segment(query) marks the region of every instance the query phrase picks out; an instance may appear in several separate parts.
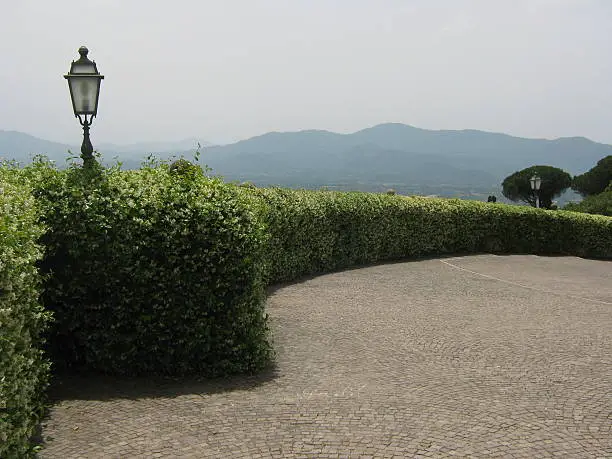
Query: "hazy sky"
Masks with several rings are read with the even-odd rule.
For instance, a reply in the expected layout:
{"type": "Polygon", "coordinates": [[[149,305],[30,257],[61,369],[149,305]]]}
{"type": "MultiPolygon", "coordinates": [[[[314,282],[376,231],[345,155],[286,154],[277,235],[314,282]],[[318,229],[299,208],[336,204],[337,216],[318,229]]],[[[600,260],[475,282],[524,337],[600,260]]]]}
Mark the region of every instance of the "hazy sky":
{"type": "Polygon", "coordinates": [[[479,129],[532,137],[582,136],[612,144],[612,0],[123,0],[0,0],[0,129],[24,131],[43,138],[77,144],[82,132],[72,112],[67,84],[63,78],[81,45],[86,45],[104,77],[98,115],[92,128],[92,141],[125,143],[197,137],[215,142],[228,142],[275,130],[325,129],[340,132],[351,132],[383,122],[400,122],[428,129],[479,129]]]}

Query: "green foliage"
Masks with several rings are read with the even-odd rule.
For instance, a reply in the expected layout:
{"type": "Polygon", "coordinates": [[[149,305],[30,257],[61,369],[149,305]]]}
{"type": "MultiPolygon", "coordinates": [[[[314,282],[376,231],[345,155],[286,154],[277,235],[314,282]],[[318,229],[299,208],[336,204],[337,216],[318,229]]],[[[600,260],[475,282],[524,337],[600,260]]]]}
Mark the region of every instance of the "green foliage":
{"type": "Polygon", "coordinates": [[[180,158],[170,164],[169,169],[170,173],[178,174],[183,175],[188,175],[192,177],[199,176],[204,174],[203,170],[198,166],[193,164],[184,158],[180,158]]]}
{"type": "Polygon", "coordinates": [[[266,224],[269,237],[264,261],[267,281],[271,283],[293,280],[305,275],[332,271],[366,263],[448,253],[485,252],[563,254],[607,258],[612,257],[612,220],[604,217],[584,216],[561,211],[553,212],[500,204],[495,206],[475,201],[394,196],[384,194],[325,192],[273,188],[269,189],[246,189],[242,191],[257,197],[260,202],[259,215],[266,224]]]}
{"type": "Polygon", "coordinates": [[[596,162],[598,164],[585,173],[574,177],[572,184],[572,189],[584,196],[590,196],[601,193],[605,190],[608,185],[612,180],[612,154],[596,162]]]}
{"type": "Polygon", "coordinates": [[[612,186],[608,186],[604,192],[594,195],[586,197],[581,203],[569,203],[563,208],[570,211],[604,215],[612,217],[612,186]]]}
{"type": "Polygon", "coordinates": [[[44,230],[37,222],[37,208],[30,191],[28,180],[11,164],[0,164],[0,458],[20,458],[29,456],[31,452],[29,440],[42,415],[44,407],[43,393],[48,383],[49,363],[42,353],[43,334],[50,320],[50,314],[46,313],[39,302],[41,279],[35,264],[42,258],[42,249],[36,242],[44,230]]]}
{"type": "Polygon", "coordinates": [[[55,313],[56,323],[51,336],[51,350],[56,361],[97,371],[120,374],[182,374],[195,373],[208,376],[255,371],[266,365],[271,357],[259,260],[264,235],[246,196],[239,195],[234,187],[204,176],[200,168],[182,162],[172,170],[164,164],[135,171],[99,168],[88,170],[72,165],[67,171],[58,171],[39,162],[25,171],[38,183],[35,192],[41,203],[47,231],[42,238],[48,252],[41,266],[42,272],[50,274],[43,298],[44,304],[55,313]]]}
{"type": "Polygon", "coordinates": [[[513,201],[521,201],[535,207],[536,203],[536,193],[531,189],[530,178],[534,175],[538,175],[541,179],[541,187],[539,192],[540,202],[540,207],[549,209],[554,198],[561,195],[571,184],[571,176],[566,172],[561,169],[549,166],[532,166],[515,173],[507,177],[502,183],[503,195],[507,198],[513,201]]]}

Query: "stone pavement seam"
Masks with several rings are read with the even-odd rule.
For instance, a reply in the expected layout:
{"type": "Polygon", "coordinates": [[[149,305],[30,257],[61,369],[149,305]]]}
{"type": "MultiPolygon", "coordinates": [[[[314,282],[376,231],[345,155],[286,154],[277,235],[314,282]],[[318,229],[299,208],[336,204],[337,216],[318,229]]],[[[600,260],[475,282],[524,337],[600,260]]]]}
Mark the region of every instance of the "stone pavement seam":
{"type": "MultiPolygon", "coordinates": [[[[556,295],[559,295],[559,293],[554,291],[548,290],[543,289],[531,286],[521,284],[485,274],[473,271],[453,264],[447,261],[443,260],[439,260],[440,262],[456,269],[468,272],[472,274],[480,276],[501,282],[516,286],[523,288],[556,295]]],[[[563,294],[565,296],[586,301],[609,305],[612,305],[612,303],[599,300],[568,294],[563,294]]]]}

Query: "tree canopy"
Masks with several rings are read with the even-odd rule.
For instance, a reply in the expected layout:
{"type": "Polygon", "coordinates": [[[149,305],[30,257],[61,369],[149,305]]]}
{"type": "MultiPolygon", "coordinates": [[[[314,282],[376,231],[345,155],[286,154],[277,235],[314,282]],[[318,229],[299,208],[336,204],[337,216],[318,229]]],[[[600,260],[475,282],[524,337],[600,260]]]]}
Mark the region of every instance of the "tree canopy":
{"type": "Polygon", "coordinates": [[[595,166],[585,173],[574,177],[572,184],[572,189],[586,197],[604,192],[604,191],[612,179],[612,155],[610,155],[598,161],[596,166],[595,166]]]}
{"type": "Polygon", "coordinates": [[[518,171],[504,179],[502,186],[504,196],[513,201],[521,201],[535,207],[536,203],[536,193],[531,189],[530,178],[534,175],[538,175],[541,179],[541,185],[539,193],[540,203],[540,207],[545,208],[551,208],[553,199],[563,193],[572,184],[572,178],[570,174],[561,169],[550,166],[541,165],[537,165],[518,171]]]}

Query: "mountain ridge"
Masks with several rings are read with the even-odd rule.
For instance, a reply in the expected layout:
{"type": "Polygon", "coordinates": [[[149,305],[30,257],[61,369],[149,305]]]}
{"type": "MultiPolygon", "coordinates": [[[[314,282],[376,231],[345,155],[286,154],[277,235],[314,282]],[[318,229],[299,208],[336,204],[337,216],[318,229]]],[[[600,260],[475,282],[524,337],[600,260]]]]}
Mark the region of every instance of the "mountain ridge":
{"type": "MultiPolygon", "coordinates": [[[[475,133],[487,135],[501,136],[515,139],[545,141],[555,141],[569,139],[581,139],[593,143],[612,146],[611,144],[596,141],[584,136],[565,136],[553,138],[533,137],[523,137],[516,135],[500,132],[469,128],[461,129],[426,129],[403,123],[395,122],[381,123],[351,132],[343,133],[325,129],[303,129],[287,131],[270,131],[233,142],[225,144],[216,144],[201,140],[197,137],[188,137],[174,142],[197,141],[204,142],[211,146],[222,146],[234,144],[273,134],[321,133],[326,133],[341,136],[349,136],[363,132],[391,127],[407,128],[411,130],[436,133],[475,133]]],[[[58,144],[67,145],[63,142],[47,140],[25,132],[12,129],[0,129],[0,133],[16,133],[36,139],[58,144]]],[[[150,143],[157,143],[154,141],[150,142],[146,141],[140,141],[121,144],[114,142],[102,142],[103,145],[110,145],[124,147],[129,147],[135,145],[150,143]]],[[[173,143],[173,141],[159,141],[159,143],[173,143]]]]}
{"type": "MultiPolygon", "coordinates": [[[[346,189],[378,189],[390,186],[407,188],[418,185],[422,187],[450,186],[465,189],[474,188],[491,189],[499,186],[503,178],[516,171],[532,165],[543,164],[561,168],[574,175],[584,172],[594,166],[598,160],[612,153],[612,145],[602,144],[580,136],[552,139],[532,139],[473,129],[455,130],[429,130],[399,123],[383,123],[350,133],[338,133],[331,131],[314,129],[289,132],[270,132],[225,145],[205,145],[200,149],[201,161],[211,167],[214,174],[223,176],[228,180],[251,181],[262,186],[276,184],[285,186],[316,187],[341,184],[346,189]]],[[[29,162],[31,153],[44,153],[59,164],[64,164],[68,149],[78,153],[80,148],[41,139],[15,131],[0,131],[0,158],[15,156],[18,161],[29,162]]],[[[125,146],[101,143],[98,148],[107,163],[114,157],[123,163],[123,168],[138,168],[149,153],[154,153],[160,160],[183,155],[189,160],[196,150],[195,137],[177,145],[192,147],[165,152],[137,149],[165,143],[143,143],[125,146]]]]}

